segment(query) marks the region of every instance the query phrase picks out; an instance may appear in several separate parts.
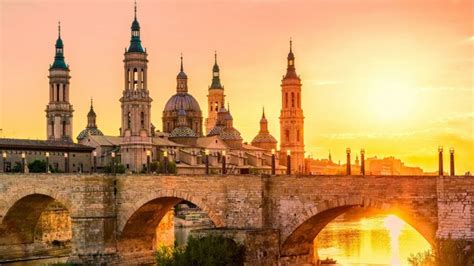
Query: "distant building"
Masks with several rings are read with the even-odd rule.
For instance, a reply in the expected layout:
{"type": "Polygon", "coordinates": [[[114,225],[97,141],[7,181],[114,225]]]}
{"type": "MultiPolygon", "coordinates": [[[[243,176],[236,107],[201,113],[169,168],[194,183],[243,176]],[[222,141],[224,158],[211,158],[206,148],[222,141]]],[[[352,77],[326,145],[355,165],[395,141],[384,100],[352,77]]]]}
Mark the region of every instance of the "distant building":
{"type": "Polygon", "coordinates": [[[370,175],[423,175],[423,170],[419,167],[410,167],[406,166],[401,160],[393,157],[389,157],[381,159],[378,159],[376,156],[371,158],[367,158],[365,163],[366,167],[366,173],[370,175]]]}

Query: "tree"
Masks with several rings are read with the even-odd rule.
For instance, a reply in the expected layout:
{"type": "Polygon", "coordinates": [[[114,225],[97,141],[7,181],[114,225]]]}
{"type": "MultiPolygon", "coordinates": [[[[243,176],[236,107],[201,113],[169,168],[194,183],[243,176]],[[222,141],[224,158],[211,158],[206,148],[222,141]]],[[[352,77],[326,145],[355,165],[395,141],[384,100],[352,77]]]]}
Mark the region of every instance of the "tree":
{"type": "Polygon", "coordinates": [[[46,162],[43,160],[35,160],[32,162],[28,163],[28,167],[30,172],[35,173],[42,173],[46,172],[46,162]]]}
{"type": "Polygon", "coordinates": [[[239,266],[244,264],[244,254],[245,250],[244,246],[236,243],[233,239],[218,235],[208,235],[197,238],[190,236],[185,248],[173,247],[160,247],[155,254],[156,261],[159,266],[183,266],[192,265],[227,266],[239,266]]]}
{"type": "Polygon", "coordinates": [[[419,253],[415,255],[411,254],[407,261],[413,266],[448,266],[469,265],[473,265],[474,261],[474,248],[473,244],[468,241],[464,239],[452,239],[449,235],[448,239],[440,240],[434,251],[430,251],[419,253]]]}

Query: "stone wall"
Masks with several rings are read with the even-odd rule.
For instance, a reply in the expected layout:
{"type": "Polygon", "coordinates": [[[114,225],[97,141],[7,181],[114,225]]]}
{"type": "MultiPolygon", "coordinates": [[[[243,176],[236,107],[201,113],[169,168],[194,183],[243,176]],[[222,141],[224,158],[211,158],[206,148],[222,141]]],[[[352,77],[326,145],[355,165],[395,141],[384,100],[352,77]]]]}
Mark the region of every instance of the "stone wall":
{"type": "Polygon", "coordinates": [[[174,224],[174,210],[172,209],[167,212],[160,221],[156,230],[155,247],[166,246],[174,246],[175,237],[174,224]]]}
{"type": "Polygon", "coordinates": [[[68,211],[63,205],[56,201],[54,201],[47,206],[45,210],[41,213],[40,217],[35,229],[35,242],[41,242],[56,246],[59,245],[69,245],[72,236],[71,223],[71,219],[68,211]]]}
{"type": "Polygon", "coordinates": [[[437,232],[437,238],[447,238],[450,236],[455,239],[464,238],[474,240],[474,178],[461,176],[457,177],[452,177],[448,176],[438,178],[438,218],[439,224],[437,232]]]}

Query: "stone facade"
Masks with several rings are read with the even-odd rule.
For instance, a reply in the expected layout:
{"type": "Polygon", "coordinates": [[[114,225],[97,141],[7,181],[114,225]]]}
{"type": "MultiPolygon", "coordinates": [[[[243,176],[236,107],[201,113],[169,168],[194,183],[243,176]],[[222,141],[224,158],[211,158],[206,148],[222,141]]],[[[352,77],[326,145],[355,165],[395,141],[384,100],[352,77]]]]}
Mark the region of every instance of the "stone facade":
{"type": "Polygon", "coordinates": [[[254,246],[250,252],[253,262],[248,265],[259,265],[269,258],[261,254],[273,254],[278,250],[280,264],[311,263],[313,257],[312,242],[321,229],[339,215],[350,209],[362,207],[394,213],[417,229],[433,245],[438,237],[452,236],[473,239],[474,223],[472,205],[474,181],[472,177],[413,177],[313,176],[250,176],[240,175],[218,176],[163,176],[141,175],[108,176],[100,175],[0,175],[0,260],[6,260],[14,246],[33,244],[35,229],[42,213],[51,202],[58,201],[70,212],[72,233],[70,261],[88,263],[106,262],[123,264],[152,262],[157,228],[162,220],[176,204],[183,200],[192,202],[206,212],[219,230],[245,230],[246,245],[254,246]],[[266,233],[265,229],[271,229],[278,233],[278,246],[272,233],[266,233]],[[252,237],[248,232],[257,232],[252,237]]]}

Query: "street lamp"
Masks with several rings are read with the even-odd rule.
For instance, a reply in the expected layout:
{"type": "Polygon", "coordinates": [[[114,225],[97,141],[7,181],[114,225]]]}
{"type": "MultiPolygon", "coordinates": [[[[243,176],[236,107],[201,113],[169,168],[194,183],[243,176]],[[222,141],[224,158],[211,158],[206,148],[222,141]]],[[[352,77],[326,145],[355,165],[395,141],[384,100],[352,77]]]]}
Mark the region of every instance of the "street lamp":
{"type": "Polygon", "coordinates": [[[443,176],[444,175],[443,166],[443,147],[441,146],[438,147],[439,159],[439,176],[443,176]]]}
{"type": "Polygon", "coordinates": [[[149,175],[150,171],[150,161],[151,151],[149,150],[146,151],[147,161],[147,172],[149,175]]]}
{"type": "Polygon", "coordinates": [[[97,151],[94,150],[93,153],[93,167],[92,171],[94,174],[97,170],[97,151]]]}
{"type": "Polygon", "coordinates": [[[291,175],[291,151],[289,150],[287,150],[287,175],[291,175]]]}
{"type": "Polygon", "coordinates": [[[226,172],[226,152],[224,149],[222,152],[222,174],[224,174],[225,176],[226,172]]]}
{"type": "Polygon", "coordinates": [[[271,152],[271,175],[275,175],[276,173],[276,164],[275,166],[276,162],[275,149],[272,149],[271,152]]]}
{"type": "Polygon", "coordinates": [[[205,174],[208,175],[209,175],[209,150],[207,149],[205,149],[205,174]]]}
{"type": "Polygon", "coordinates": [[[169,160],[168,156],[168,152],[166,149],[163,153],[164,161],[164,173],[167,174],[168,172],[168,160],[169,160]]]}
{"type": "Polygon", "coordinates": [[[361,170],[360,168],[361,175],[363,175],[364,177],[365,173],[365,150],[363,149],[362,148],[360,152],[361,154],[361,170]]]}
{"type": "Polygon", "coordinates": [[[351,175],[351,160],[350,158],[351,150],[350,148],[346,148],[346,175],[351,175]]]}
{"type": "Polygon", "coordinates": [[[3,157],[2,163],[3,163],[2,167],[4,174],[6,171],[6,165],[7,153],[4,151],[2,154],[2,159],[3,157]]]}
{"type": "Polygon", "coordinates": [[[22,172],[25,173],[26,169],[26,156],[25,152],[22,152],[21,156],[22,160],[22,172]]]}
{"type": "Polygon", "coordinates": [[[46,173],[49,173],[49,156],[50,156],[49,152],[47,152],[45,153],[46,159],[46,170],[45,168],[46,173]]]}
{"type": "Polygon", "coordinates": [[[451,176],[455,176],[455,172],[454,157],[454,148],[450,148],[450,174],[451,176]]]}
{"type": "Polygon", "coordinates": [[[68,157],[68,153],[64,153],[65,165],[65,172],[68,173],[69,171],[69,166],[68,157]]]}
{"type": "Polygon", "coordinates": [[[111,152],[112,162],[112,174],[115,175],[116,175],[116,171],[115,160],[115,154],[116,156],[115,152],[111,152]]]}

